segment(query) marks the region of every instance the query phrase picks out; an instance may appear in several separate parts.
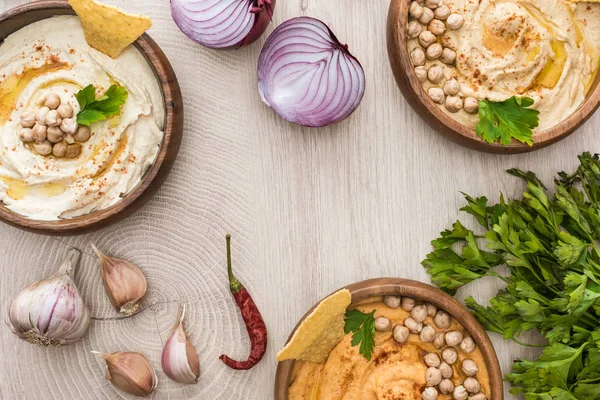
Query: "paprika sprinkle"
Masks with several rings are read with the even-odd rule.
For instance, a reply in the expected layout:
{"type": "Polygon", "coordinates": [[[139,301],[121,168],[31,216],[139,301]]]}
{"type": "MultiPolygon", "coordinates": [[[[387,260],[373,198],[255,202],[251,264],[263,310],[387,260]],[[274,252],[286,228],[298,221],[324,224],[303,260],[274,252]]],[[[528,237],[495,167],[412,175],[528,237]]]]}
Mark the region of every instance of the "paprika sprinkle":
{"type": "Polygon", "coordinates": [[[251,341],[251,352],[249,358],[245,361],[239,361],[233,360],[224,354],[219,357],[226,365],[233,369],[240,370],[247,370],[251,368],[261,361],[266,351],[267,343],[267,329],[262,317],[255,303],[247,290],[237,279],[233,274],[232,269],[230,235],[226,234],[227,252],[227,263],[230,289],[241,313],[249,336],[251,341]]]}

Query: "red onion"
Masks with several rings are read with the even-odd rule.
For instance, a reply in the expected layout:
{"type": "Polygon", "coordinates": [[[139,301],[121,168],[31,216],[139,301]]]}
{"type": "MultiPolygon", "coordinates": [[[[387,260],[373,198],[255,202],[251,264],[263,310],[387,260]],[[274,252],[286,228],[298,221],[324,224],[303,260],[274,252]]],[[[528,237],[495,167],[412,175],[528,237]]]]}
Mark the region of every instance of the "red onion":
{"type": "Polygon", "coordinates": [[[284,119],[307,127],[320,127],[336,123],[343,120],[353,113],[360,103],[365,92],[365,78],[364,71],[360,63],[348,50],[348,46],[341,44],[327,25],[316,19],[308,17],[298,17],[285,22],[275,29],[263,47],[258,64],[258,85],[262,100],[284,119]]]}
{"type": "Polygon", "coordinates": [[[257,40],[265,31],[271,20],[276,0],[171,0],[171,10],[174,21],[182,31],[191,39],[204,46],[218,49],[242,47],[250,44],[257,40]]]}

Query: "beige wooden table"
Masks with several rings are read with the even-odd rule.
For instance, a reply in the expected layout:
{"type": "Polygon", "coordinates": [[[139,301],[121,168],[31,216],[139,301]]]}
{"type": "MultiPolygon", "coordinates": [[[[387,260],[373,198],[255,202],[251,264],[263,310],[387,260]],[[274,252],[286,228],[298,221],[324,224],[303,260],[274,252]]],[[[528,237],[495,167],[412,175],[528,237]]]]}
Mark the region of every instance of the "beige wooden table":
{"type": "MultiPolygon", "coordinates": [[[[150,309],[126,321],[93,321],[88,336],[80,343],[62,348],[44,349],[16,340],[5,325],[0,327],[0,399],[126,399],[104,380],[103,365],[89,351],[137,350],[147,355],[159,371],[162,344],[172,327],[180,301],[189,304],[188,330],[202,358],[200,383],[186,387],[168,380],[161,370],[154,399],[271,399],[277,353],[300,316],[321,297],[344,285],[367,278],[390,276],[429,280],[420,262],[430,249],[429,241],[456,219],[462,202],[459,190],[496,199],[501,191],[513,196],[523,189],[520,183],[502,172],[510,166],[536,170],[548,183],[555,171],[574,168],[579,152],[599,150],[600,114],[568,139],[548,149],[521,156],[493,156],[461,148],[436,134],[409,108],[397,88],[388,65],[385,41],[387,0],[279,0],[271,28],[289,18],[306,14],[325,20],[365,67],[368,88],[361,106],[350,119],[334,127],[317,130],[306,129],[286,123],[260,102],[256,87],[257,58],[266,36],[249,48],[236,51],[210,51],[188,40],[171,20],[168,0],[111,0],[131,11],[150,15],[155,23],[150,32],[170,59],[179,79],[185,101],[185,138],[171,175],[153,200],[132,217],[108,229],[80,237],[57,238],[34,235],[0,224],[0,319],[5,321],[8,303],[21,288],[52,273],[70,245],[85,252],[76,279],[94,317],[115,316],[104,293],[97,261],[90,248],[92,242],[108,253],[137,263],[148,276],[150,309]],[[233,372],[217,358],[222,352],[245,359],[250,348],[246,333],[229,292],[225,272],[225,232],[233,234],[234,263],[239,276],[253,294],[267,322],[270,336],[268,352],[263,362],[249,372],[233,372]]],[[[492,334],[505,373],[514,358],[535,354],[492,334]]],[[[490,280],[465,289],[482,301],[499,286],[490,280]]],[[[0,12],[25,1],[0,0],[0,12]]]]}

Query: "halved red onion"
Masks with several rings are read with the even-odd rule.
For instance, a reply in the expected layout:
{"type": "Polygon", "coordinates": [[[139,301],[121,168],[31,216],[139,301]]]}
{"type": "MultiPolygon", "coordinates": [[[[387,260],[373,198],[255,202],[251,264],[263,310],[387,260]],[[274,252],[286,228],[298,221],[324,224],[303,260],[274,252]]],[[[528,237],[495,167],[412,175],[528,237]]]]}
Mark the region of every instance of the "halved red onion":
{"type": "Polygon", "coordinates": [[[355,111],[362,99],[365,89],[365,78],[364,71],[360,63],[348,50],[348,46],[341,44],[327,25],[316,19],[308,17],[298,17],[285,22],[275,29],[263,47],[258,64],[258,85],[262,100],[284,119],[307,127],[322,127],[342,121],[355,111]]]}
{"type": "Polygon", "coordinates": [[[257,40],[265,31],[271,20],[276,0],[171,0],[171,12],[174,20],[183,33],[196,42],[207,47],[220,49],[242,47],[250,44],[257,40]]]}

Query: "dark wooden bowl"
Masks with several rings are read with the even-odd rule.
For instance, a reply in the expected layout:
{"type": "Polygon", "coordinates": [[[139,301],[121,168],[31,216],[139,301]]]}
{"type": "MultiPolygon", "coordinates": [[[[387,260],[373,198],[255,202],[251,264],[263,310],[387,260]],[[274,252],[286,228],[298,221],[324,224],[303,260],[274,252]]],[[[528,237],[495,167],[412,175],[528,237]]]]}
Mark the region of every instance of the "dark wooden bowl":
{"type": "MultiPolygon", "coordinates": [[[[496,353],[488,336],[483,328],[469,311],[461,304],[457,300],[433,286],[412,280],[395,278],[379,278],[360,282],[346,286],[352,295],[352,304],[370,297],[390,295],[406,296],[428,302],[446,311],[460,323],[472,336],[482,352],[490,378],[490,386],[492,394],[491,400],[503,400],[503,379],[496,353]]],[[[295,361],[290,359],[278,364],[275,380],[275,400],[288,400],[288,389],[295,361]]],[[[318,304],[318,303],[302,317],[287,340],[289,341],[298,327],[310,314],[318,304]]]]}
{"type": "MultiPolygon", "coordinates": [[[[78,217],[56,221],[40,221],[27,218],[10,210],[0,201],[0,220],[12,226],[36,233],[52,235],[72,235],[85,233],[105,227],[124,219],[139,209],[155,194],[168,175],[174,162],[181,143],[183,132],[183,102],[179,85],[174,72],[167,58],[159,47],[149,35],[145,34],[136,41],[135,45],[144,56],[154,71],[162,91],[165,109],[164,138],[155,162],[148,170],[139,184],[121,200],[111,207],[78,217]]],[[[57,15],[75,15],[67,1],[51,0],[34,2],[16,7],[0,15],[0,43],[9,35],[27,25],[57,15]]]]}
{"type": "Polygon", "coordinates": [[[552,144],[568,136],[590,118],[600,105],[600,73],[596,78],[584,102],[579,109],[564,121],[549,129],[534,134],[534,143],[532,147],[514,140],[510,145],[506,146],[499,144],[489,144],[478,137],[475,131],[456,121],[439,108],[430,98],[423,88],[415,73],[408,53],[406,28],[408,23],[408,12],[410,0],[391,0],[388,16],[387,31],[387,44],[390,63],[397,83],[404,97],[417,113],[434,129],[443,135],[457,143],[476,150],[493,153],[503,153],[507,154],[528,152],[537,150],[552,144]]]}

